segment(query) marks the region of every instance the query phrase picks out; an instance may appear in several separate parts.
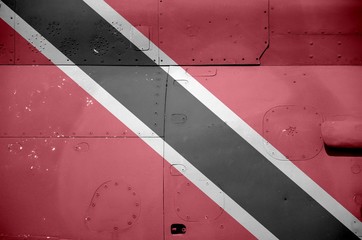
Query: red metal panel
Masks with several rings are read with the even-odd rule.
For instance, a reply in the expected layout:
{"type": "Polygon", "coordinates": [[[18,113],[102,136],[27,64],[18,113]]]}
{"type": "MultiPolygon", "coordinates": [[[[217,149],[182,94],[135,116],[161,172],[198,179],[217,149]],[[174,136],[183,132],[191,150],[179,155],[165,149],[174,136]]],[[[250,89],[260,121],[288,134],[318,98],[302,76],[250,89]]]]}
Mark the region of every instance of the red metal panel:
{"type": "Polygon", "coordinates": [[[362,35],[308,35],[310,34],[302,35],[293,35],[295,34],[286,35],[272,34],[270,38],[270,48],[266,51],[261,60],[262,65],[358,65],[362,64],[362,35]]]}
{"type": "MultiPolygon", "coordinates": [[[[325,121],[334,119],[336,115],[353,116],[357,117],[362,115],[360,104],[362,100],[361,92],[362,86],[360,79],[362,72],[362,67],[306,67],[259,67],[257,71],[254,67],[216,67],[216,76],[196,77],[200,82],[236,113],[261,135],[263,134],[263,120],[268,111],[278,106],[287,105],[302,106],[309,106],[315,108],[325,121]]],[[[362,220],[361,211],[361,205],[355,201],[355,194],[362,191],[361,183],[362,179],[362,159],[361,155],[339,156],[329,156],[323,148],[316,156],[306,161],[294,161],[292,162],[315,181],[354,215],[362,220]]],[[[277,142],[279,138],[270,138],[270,143],[278,148],[284,155],[293,152],[293,145],[288,141],[284,145],[277,142]]],[[[308,129],[303,129],[303,135],[312,137],[316,135],[320,136],[320,132],[316,133],[308,132],[308,129]]],[[[188,67],[187,71],[196,72],[203,67],[188,67]]],[[[308,124],[309,118],[300,117],[304,119],[301,126],[308,124]]],[[[320,139],[316,139],[316,147],[320,147],[320,139]]],[[[309,144],[310,139],[305,143],[299,143],[294,146],[309,144]]],[[[297,153],[300,149],[294,149],[297,153]]],[[[204,72],[205,70],[199,70],[199,72],[204,72]]]]}
{"type": "MultiPolygon", "coordinates": [[[[23,138],[0,138],[0,145],[0,182],[2,182],[0,208],[1,213],[0,224],[0,231],[3,236],[47,236],[74,239],[163,239],[162,197],[163,165],[163,158],[150,149],[140,138],[103,139],[97,138],[39,138],[35,139],[23,138]],[[103,189],[107,183],[109,189],[103,189]]],[[[154,141],[162,147],[162,140],[154,138],[154,141]]]]}
{"type": "MultiPolygon", "coordinates": [[[[164,187],[165,231],[165,239],[176,240],[219,239],[228,239],[232,240],[241,239],[256,239],[253,235],[231,217],[218,205],[208,197],[199,189],[181,174],[177,174],[178,170],[182,172],[182,167],[175,167],[166,163],[164,169],[164,187]],[[171,224],[182,224],[186,227],[184,234],[171,234],[171,224]]],[[[224,196],[220,192],[217,203],[223,206],[224,196]]],[[[199,180],[206,186],[208,183],[207,181],[199,180]]]]}
{"type": "Polygon", "coordinates": [[[321,131],[323,138],[324,143],[328,146],[340,148],[362,148],[362,119],[358,118],[344,117],[341,116],[337,118],[329,121],[324,122],[322,126],[321,131]]]}
{"type": "Polygon", "coordinates": [[[287,1],[277,0],[271,0],[270,5],[270,43],[269,48],[262,57],[261,62],[264,65],[331,65],[362,64],[362,5],[361,1],[355,0],[348,1],[328,0],[287,1]]]}
{"type": "MultiPolygon", "coordinates": [[[[14,62],[14,30],[5,22],[1,19],[0,20],[0,30],[1,28],[0,35],[0,64],[13,64],[14,62]]],[[[15,20],[10,20],[13,21],[15,20]]]]}
{"type": "Polygon", "coordinates": [[[340,1],[338,0],[312,0],[296,1],[270,0],[270,26],[272,33],[281,34],[286,34],[289,32],[292,34],[353,34],[362,33],[362,14],[361,16],[362,6],[361,1],[357,0],[340,1]]]}
{"type": "MultiPolygon", "coordinates": [[[[231,64],[259,64],[259,59],[268,44],[268,0],[256,1],[249,0],[245,1],[234,0],[225,2],[211,1],[169,1],[161,0],[159,4],[159,19],[160,23],[159,30],[160,39],[159,43],[159,47],[177,63],[180,65],[231,64]]],[[[169,64],[161,55],[161,64],[169,64]]]]}
{"type": "Polygon", "coordinates": [[[158,0],[141,0],[136,2],[132,1],[124,1],[110,0],[106,0],[107,3],[123,17],[125,18],[134,26],[147,37],[151,40],[150,41],[157,45],[159,36],[158,27],[158,0]]]}
{"type": "MultiPolygon", "coordinates": [[[[306,160],[314,158],[321,150],[323,146],[323,141],[321,135],[322,116],[315,108],[307,106],[299,106],[288,105],[284,106],[278,106],[271,109],[264,115],[263,122],[263,137],[269,142],[272,142],[274,147],[277,149],[285,149],[283,153],[289,160],[294,161],[306,160]]],[[[269,148],[270,144],[268,143],[265,146],[269,154],[274,158],[281,160],[274,151],[275,150],[269,148]]]]}
{"type": "Polygon", "coordinates": [[[4,66],[0,68],[2,73],[0,80],[2,92],[0,96],[0,112],[1,116],[0,123],[0,134],[3,136],[19,136],[40,137],[49,136],[53,137],[72,136],[136,136],[131,131],[83,90],[71,79],[55,66],[44,66],[40,67],[30,66],[4,66]],[[98,124],[106,118],[109,124],[98,124]]]}
{"type": "Polygon", "coordinates": [[[45,39],[38,34],[32,36],[32,39],[25,39],[28,41],[25,41],[23,37],[21,35],[17,34],[15,36],[15,64],[22,65],[38,64],[39,65],[52,65],[51,61],[45,57],[44,56],[39,50],[34,47],[31,43],[32,42],[36,41],[36,44],[39,45],[44,51],[45,45],[46,47],[45,39]]]}

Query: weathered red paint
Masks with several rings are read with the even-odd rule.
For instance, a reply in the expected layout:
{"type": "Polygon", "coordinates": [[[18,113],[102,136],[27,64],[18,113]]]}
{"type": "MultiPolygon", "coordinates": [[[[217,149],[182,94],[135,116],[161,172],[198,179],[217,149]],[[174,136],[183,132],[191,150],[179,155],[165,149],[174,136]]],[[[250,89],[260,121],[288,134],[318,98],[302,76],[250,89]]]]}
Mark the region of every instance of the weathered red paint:
{"type": "MultiPolygon", "coordinates": [[[[287,67],[216,67],[217,75],[205,77],[196,77],[198,81],[236,113],[254,129],[268,140],[280,151],[285,154],[291,151],[293,136],[286,136],[281,132],[280,137],[289,137],[289,144],[282,145],[283,141],[270,140],[263,130],[263,120],[266,113],[275,107],[288,105],[304,107],[314,107],[322,116],[324,121],[340,116],[362,116],[360,104],[362,100],[360,92],[362,85],[360,78],[362,72],[361,68],[353,66],[345,67],[326,67],[316,66],[306,67],[295,66],[287,67]]],[[[358,218],[362,219],[360,211],[361,206],[354,201],[355,194],[362,192],[361,184],[362,178],[361,168],[362,162],[362,156],[329,156],[323,148],[316,156],[308,160],[292,162],[302,170],[333,197],[358,218]]],[[[297,134],[304,134],[306,139],[310,136],[313,141],[314,133],[297,126],[292,126],[296,128],[297,134]]],[[[204,72],[211,67],[185,67],[197,75],[197,72],[204,72]]],[[[308,144],[301,145],[296,142],[294,151],[303,152],[308,144]]],[[[285,129],[291,126],[285,124],[285,129]]]]}
{"type": "MultiPolygon", "coordinates": [[[[26,136],[30,137],[37,136],[43,137],[72,136],[136,136],[130,130],[83,90],[71,79],[55,66],[51,65],[42,67],[28,66],[2,66],[1,82],[2,88],[0,113],[2,117],[0,120],[0,134],[3,136],[26,136]],[[108,124],[101,124],[103,119],[107,119],[108,124]]],[[[37,63],[49,63],[48,59],[33,47],[23,38],[18,34],[16,34],[17,44],[17,48],[23,51],[23,55],[37,63]]]]}
{"type": "MultiPolygon", "coordinates": [[[[252,239],[256,239],[252,234],[237,222],[222,208],[212,201],[199,189],[191,182],[187,179],[173,167],[166,163],[164,167],[164,209],[165,233],[166,239],[174,240],[179,239],[252,239]],[[186,225],[186,234],[180,234],[172,235],[170,230],[171,224],[180,223],[186,225]]],[[[202,183],[207,184],[206,180],[202,183]]]]}
{"type": "Polygon", "coordinates": [[[362,64],[362,44],[362,24],[362,5],[360,1],[356,0],[345,1],[331,0],[321,0],[315,1],[311,0],[297,1],[272,0],[270,3],[269,19],[270,27],[270,42],[269,47],[261,59],[261,65],[358,65],[362,64]]]}
{"type": "MultiPolygon", "coordinates": [[[[183,176],[170,176],[170,165],[166,162],[121,122],[105,109],[59,69],[53,65],[48,66],[1,66],[3,74],[1,80],[2,89],[0,113],[3,116],[0,121],[0,155],[2,159],[0,181],[5,184],[0,194],[1,199],[0,210],[5,217],[0,219],[0,232],[5,236],[17,236],[77,238],[95,239],[117,237],[132,239],[162,239],[164,235],[169,239],[183,239],[218,238],[237,239],[241,236],[245,239],[256,239],[253,235],[226,213],[203,193],[190,183],[191,190],[186,197],[186,208],[192,212],[197,212],[200,206],[205,206],[201,214],[218,213],[215,219],[204,219],[200,221],[188,221],[176,214],[175,194],[179,186],[189,181],[183,176]],[[126,186],[125,195],[132,191],[139,197],[135,200],[121,199],[122,192],[111,194],[112,198],[101,204],[94,200],[107,183],[112,184],[109,188],[116,189],[115,182],[119,187],[126,186]],[[184,223],[188,232],[183,236],[171,234],[170,227],[174,223],[184,223]],[[118,205],[123,201],[132,204],[139,204],[140,210],[130,215],[130,219],[124,222],[127,209],[135,208],[118,205]],[[108,207],[103,211],[93,212],[99,205],[108,207]],[[121,212],[109,216],[110,209],[121,212]]],[[[37,63],[49,63],[48,59],[29,45],[20,35],[16,36],[18,49],[23,49],[23,55],[37,63]]]]}
{"type": "Polygon", "coordinates": [[[14,62],[14,30],[5,22],[1,19],[0,20],[0,30],[1,28],[0,35],[0,64],[13,64],[14,62]]]}
{"type": "MultiPolygon", "coordinates": [[[[241,2],[236,0],[226,2],[188,1],[179,2],[175,1],[141,1],[136,7],[132,1],[121,2],[110,0],[106,2],[135,26],[149,26],[152,32],[150,40],[168,55],[177,63],[181,65],[230,64],[258,64],[260,57],[268,45],[268,1],[245,1],[241,2]],[[139,15],[145,16],[139,19],[139,15]],[[147,13],[143,10],[147,8],[147,13]],[[134,10],[129,11],[130,7],[134,10]]],[[[160,55],[160,64],[165,65],[170,64],[160,55]]]]}

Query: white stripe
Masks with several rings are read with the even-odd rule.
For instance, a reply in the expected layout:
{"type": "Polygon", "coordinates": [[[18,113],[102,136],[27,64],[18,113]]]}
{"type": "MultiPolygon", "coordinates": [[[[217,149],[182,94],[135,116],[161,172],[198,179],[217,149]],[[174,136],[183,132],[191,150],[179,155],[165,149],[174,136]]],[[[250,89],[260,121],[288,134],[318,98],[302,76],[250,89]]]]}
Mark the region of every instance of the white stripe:
{"type": "MultiPolygon", "coordinates": [[[[272,150],[286,161],[276,160],[268,154],[264,145],[268,142],[252,128],[236,114],[205,88],[201,84],[174,61],[165,53],[159,48],[159,58],[172,65],[177,65],[170,67],[169,75],[176,80],[186,80],[188,84],[181,84],[186,89],[216,115],[250,144],[281,171],[306,192],[316,201],[321,205],[348,228],[357,235],[362,236],[362,223],[353,215],[308,176],[291,162],[269,143],[268,148],[272,150]]],[[[116,20],[130,25],[131,24],[103,1],[99,0],[83,0],[95,11],[111,24],[116,20]]],[[[151,58],[155,57],[144,51],[144,53],[151,58]]],[[[153,44],[152,45],[153,50],[158,47],[153,44]]],[[[167,73],[168,67],[162,67],[167,73]]]]}
{"type": "MultiPolygon", "coordinates": [[[[274,159],[268,154],[263,146],[265,140],[256,132],[190,75],[180,66],[171,67],[169,74],[175,79],[187,80],[189,84],[183,85],[187,90],[201,101],[206,106],[225,122],[264,156],[312,197],[347,227],[357,235],[362,235],[362,223],[348,211],[297,167],[289,161],[279,161],[274,159]]],[[[129,111],[88,76],[78,68],[74,66],[60,67],[63,71],[73,79],[85,90],[132,130],[136,133],[150,132],[154,135],[157,135],[138,119],[129,111]]],[[[227,196],[226,199],[226,211],[253,234],[260,239],[276,239],[273,235],[244,210],[239,206],[233,200],[227,196]]],[[[85,0],[86,3],[111,24],[117,23],[121,23],[123,27],[115,26],[124,36],[131,40],[130,32],[136,32],[142,37],[146,38],[126,20],[103,1],[93,0],[85,0]]],[[[176,151],[165,142],[165,151],[171,157],[179,156],[185,166],[185,164],[196,173],[189,176],[185,172],[185,176],[198,185],[196,180],[205,177],[176,151]]],[[[36,42],[33,45],[46,56],[55,63],[62,63],[66,57],[56,49],[53,45],[46,41],[46,50],[39,47],[36,42]]],[[[17,15],[20,27],[16,29],[24,38],[30,39],[38,33],[27,24],[17,15]]],[[[176,65],[176,63],[152,43],[150,43],[150,51],[143,52],[150,58],[155,59],[158,53],[165,61],[176,65]]],[[[15,15],[9,8],[0,1],[2,7],[0,10],[1,17],[12,27],[11,22],[9,23],[9,16],[15,15]]],[[[142,138],[150,146],[158,153],[162,156],[162,150],[152,141],[142,138]]],[[[212,193],[205,192],[205,193],[212,198],[212,193]]],[[[162,67],[167,73],[168,67],[162,67]]],[[[275,152],[282,155],[276,148],[275,152]]]]}
{"type": "MultiPolygon", "coordinates": [[[[224,202],[225,206],[219,204],[217,200],[218,196],[215,195],[215,191],[222,192],[218,187],[209,180],[206,177],[169,145],[165,141],[163,144],[165,151],[165,157],[162,145],[154,138],[146,138],[141,137],[141,139],[172,165],[176,162],[181,162],[188,170],[184,175],[202,191],[221,207],[250,232],[259,239],[278,239],[257,221],[234,201],[225,194],[224,202]],[[206,180],[210,183],[211,187],[207,189],[203,188],[200,183],[200,179],[206,180]],[[212,192],[207,190],[212,188],[212,192]]],[[[56,66],[60,69],[72,79],[83,89],[115,116],[135,133],[141,133],[148,132],[154,136],[158,136],[153,131],[112,96],[77,66],[68,59],[68,64],[74,64],[71,66],[56,66]]],[[[32,36],[43,37],[17,15],[16,15],[18,25],[15,30],[22,36],[30,41],[39,51],[41,50],[44,55],[50,59],[56,59],[61,63],[67,58],[46,39],[42,38],[42,43],[45,43],[46,47],[42,46],[33,41],[32,36]]],[[[2,9],[0,15],[1,19],[9,14],[14,14],[12,10],[0,2],[2,9]]],[[[167,67],[164,70],[168,72],[167,67]]]]}

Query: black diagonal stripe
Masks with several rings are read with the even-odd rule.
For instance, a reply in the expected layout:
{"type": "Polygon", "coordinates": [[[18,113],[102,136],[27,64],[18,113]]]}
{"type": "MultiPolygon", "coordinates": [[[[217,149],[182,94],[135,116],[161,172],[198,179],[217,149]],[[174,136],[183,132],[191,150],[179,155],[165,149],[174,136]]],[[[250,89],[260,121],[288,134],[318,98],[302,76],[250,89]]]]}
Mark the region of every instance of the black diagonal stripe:
{"type": "Polygon", "coordinates": [[[281,172],[213,113],[174,80],[170,79],[167,90],[167,116],[165,137],[167,142],[179,152],[196,167],[200,170],[234,200],[280,239],[358,239],[353,233],[348,230],[313,199],[281,172]],[[183,124],[172,120],[172,114],[183,114],[187,116],[186,120],[183,124]]]}
{"type": "MultiPolygon", "coordinates": [[[[168,81],[166,128],[165,140],[246,210],[280,239],[359,239],[355,235],[281,172],[193,96],[170,77],[168,81]],[[187,116],[186,122],[181,118],[182,114],[187,116]]],[[[155,85],[150,83],[149,75],[157,76],[162,71],[158,66],[148,68],[142,67],[133,68],[129,67],[93,67],[79,66],[84,70],[152,129],[156,129],[148,111],[149,101],[145,93],[154,91],[155,85]]],[[[81,54],[74,54],[63,48],[58,37],[48,33],[44,25],[55,19],[62,26],[70,22],[77,22],[80,29],[84,28],[91,32],[95,31],[94,24],[86,25],[90,22],[110,27],[106,22],[85,4],[78,0],[18,0],[16,12],[55,45],[74,62],[79,63],[82,58],[81,54]],[[35,21],[36,17],[42,19],[42,24],[35,21]],[[38,8],[43,10],[33,10],[38,8]]],[[[112,36],[112,31],[106,31],[103,36],[108,42],[119,41],[112,36]]],[[[146,56],[138,52],[138,62],[152,63],[146,56]]],[[[92,56],[93,48],[86,47],[80,52],[86,56],[92,56]]],[[[79,37],[80,45],[87,44],[88,38],[79,37]]],[[[116,56],[109,55],[110,61],[116,56]]],[[[81,36],[84,32],[78,32],[81,36]]],[[[131,44],[127,41],[125,45],[131,44]]],[[[87,35],[92,36],[92,32],[87,35]]],[[[6,3],[12,2],[5,0],[6,3]]]]}
{"type": "MultiPolygon", "coordinates": [[[[117,64],[128,65],[140,64],[141,65],[156,65],[153,61],[147,57],[132,44],[122,35],[92,9],[82,1],[78,0],[5,0],[4,2],[37,31],[56,47],[73,62],[80,66],[86,72],[91,76],[95,70],[86,66],[92,65],[113,65],[117,64]]],[[[117,98],[124,96],[122,100],[126,106],[131,105],[139,106],[139,108],[130,109],[138,116],[156,133],[160,136],[163,136],[164,125],[165,84],[166,74],[161,69],[143,70],[137,68],[127,70],[121,75],[116,76],[112,80],[115,82],[102,82],[107,88],[107,90],[117,98]],[[142,98],[134,98],[137,94],[141,94],[142,98]],[[122,88],[117,88],[117,84],[122,84],[122,88]]],[[[102,74],[110,77],[114,76],[113,69],[102,74]]]]}
{"type": "Polygon", "coordinates": [[[27,22],[67,56],[71,60],[78,65],[155,65],[154,61],[145,57],[142,51],[132,44],[121,34],[96,13],[82,1],[76,0],[75,1],[69,0],[62,1],[58,0],[52,0],[48,1],[42,0],[21,0],[17,1],[11,0],[6,0],[5,3],[9,5],[16,3],[16,7],[15,11],[27,22]]]}

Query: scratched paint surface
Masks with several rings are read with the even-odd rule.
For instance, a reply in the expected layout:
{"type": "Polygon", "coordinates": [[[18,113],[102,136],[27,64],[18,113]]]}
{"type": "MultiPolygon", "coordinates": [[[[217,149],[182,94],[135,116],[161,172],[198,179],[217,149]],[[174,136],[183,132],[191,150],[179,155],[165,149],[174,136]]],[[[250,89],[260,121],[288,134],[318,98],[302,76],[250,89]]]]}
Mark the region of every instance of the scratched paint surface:
{"type": "MultiPolygon", "coordinates": [[[[62,121],[64,116],[58,116],[59,112],[54,112],[54,114],[48,114],[52,116],[52,117],[48,119],[45,125],[49,125],[49,122],[55,122],[54,126],[58,126],[59,131],[47,130],[42,129],[42,119],[40,119],[44,112],[50,112],[53,110],[49,107],[45,108],[46,109],[41,109],[38,105],[43,98],[44,94],[37,99],[35,104],[29,105],[29,99],[25,99],[21,102],[20,100],[21,109],[16,106],[15,111],[22,114],[32,120],[29,122],[36,122],[35,127],[30,129],[31,130],[24,133],[17,128],[11,129],[13,125],[9,123],[11,122],[9,117],[5,122],[7,128],[11,130],[12,134],[9,135],[18,136],[21,134],[26,136],[30,133],[32,133],[28,136],[34,135],[41,134],[45,133],[46,136],[63,137],[67,135],[79,135],[90,136],[96,133],[95,135],[104,137],[104,133],[106,135],[128,136],[129,133],[131,137],[135,135],[133,133],[127,132],[127,128],[122,124],[121,124],[114,119],[95,102],[93,100],[90,96],[80,94],[81,97],[79,99],[75,99],[81,109],[81,105],[92,108],[91,112],[92,111],[97,112],[93,117],[94,121],[90,122],[83,125],[84,121],[82,116],[81,120],[73,126],[68,126],[69,122],[67,121],[62,121]],[[105,118],[109,119],[109,124],[99,124],[97,123],[102,122],[105,118]],[[74,127],[76,134],[68,130],[73,127],[74,127]],[[96,129],[96,130],[88,132],[88,129],[96,129]],[[34,114],[33,110],[39,114],[34,114]],[[66,134],[59,134],[59,132],[64,133],[66,134]],[[85,96],[85,102],[83,101],[85,96]],[[30,114],[27,112],[33,112],[30,114]],[[98,111],[100,113],[98,116],[98,111]],[[24,109],[21,108],[24,106],[24,109]]],[[[352,184],[350,188],[345,188],[345,192],[344,190],[343,193],[339,193],[339,189],[351,183],[356,183],[360,178],[358,174],[355,170],[353,171],[354,177],[351,182],[344,181],[338,185],[333,185],[336,183],[335,176],[328,178],[328,183],[325,177],[327,173],[327,170],[325,170],[323,179],[318,178],[316,170],[313,171],[311,165],[307,165],[303,163],[297,163],[297,165],[306,172],[310,171],[311,176],[317,176],[313,178],[321,182],[324,187],[330,191],[333,195],[335,197],[346,206],[348,210],[358,217],[358,212],[360,203],[358,201],[358,197],[353,196],[352,198],[354,201],[352,203],[350,196],[352,191],[358,191],[358,185],[352,184]],[[343,200],[348,199],[347,202],[343,200]]],[[[218,90],[220,90],[218,84],[212,92],[213,92],[232,109],[236,112],[241,116],[245,113],[245,120],[255,129],[260,133],[263,134],[260,122],[262,121],[262,113],[270,109],[265,106],[264,98],[261,101],[260,108],[254,109],[249,108],[247,106],[240,112],[238,104],[234,107],[234,100],[230,100],[230,103],[227,97],[232,98],[238,95],[238,103],[240,98],[239,92],[234,94],[230,94],[233,90],[225,91],[228,87],[224,87],[222,91],[223,93],[227,92],[229,96],[224,98],[220,97],[222,94],[219,95],[218,90]],[[249,111],[243,111],[248,108],[249,111]]],[[[54,80],[56,77],[60,78],[51,82],[45,81],[44,75],[38,73],[34,74],[36,71],[30,70],[35,77],[36,78],[40,78],[39,83],[42,80],[47,83],[42,85],[43,89],[51,90],[44,95],[50,94],[54,97],[53,102],[54,104],[63,105],[69,105],[63,102],[61,103],[58,102],[58,96],[62,98],[64,94],[68,93],[68,95],[74,91],[75,94],[79,89],[75,91],[74,83],[72,84],[70,79],[63,78],[57,75],[58,70],[54,71],[56,72],[50,71],[46,73],[50,76],[54,76],[54,80]],[[60,89],[62,88],[66,90],[63,91],[59,91],[56,89],[52,89],[56,87],[60,89]],[[71,91],[67,92],[69,89],[73,89],[71,91]]],[[[358,158],[337,158],[340,160],[342,159],[344,163],[341,164],[334,164],[333,167],[327,162],[321,163],[321,168],[327,169],[327,167],[334,168],[328,170],[338,173],[338,177],[342,177],[351,176],[349,170],[349,164],[343,164],[349,160],[354,165],[350,168],[356,169],[355,165],[358,165],[358,158]]],[[[30,62],[38,58],[40,60],[32,63],[45,63],[49,64],[49,59],[43,58],[41,54],[27,44],[28,46],[24,44],[19,44],[20,49],[29,50],[33,53],[24,55],[30,62]],[[36,54],[36,57],[32,57],[32,54],[36,54]]],[[[300,99],[294,100],[284,98],[285,95],[280,96],[278,93],[279,98],[278,100],[272,99],[274,100],[268,103],[285,104],[293,104],[294,101],[300,103],[300,99]]],[[[313,101],[306,100],[305,103],[317,103],[322,104],[324,108],[322,112],[325,111],[329,114],[333,113],[332,108],[326,107],[329,102],[327,101],[316,101],[312,96],[313,101]]],[[[75,111],[64,115],[83,115],[84,113],[86,119],[91,118],[92,113],[89,111],[75,111]]],[[[241,102],[245,103],[250,105],[250,103],[255,104],[256,102],[253,96],[249,96],[248,93],[244,93],[246,100],[241,102]]],[[[10,150],[15,151],[22,150],[22,146],[19,146],[19,142],[15,142],[14,145],[10,145],[10,150]]],[[[348,105],[347,109],[354,113],[360,114],[359,112],[354,110],[356,109],[353,100],[352,106],[348,105]]],[[[31,92],[28,88],[24,90],[21,93],[32,94],[38,93],[34,87],[31,92]]],[[[239,226],[239,230],[240,234],[244,234],[245,237],[251,237],[244,229],[239,226]]],[[[10,90],[16,89],[16,86],[9,86],[9,94],[17,95],[19,92],[14,92],[10,90]]],[[[276,89],[275,92],[279,93],[284,87],[278,88],[279,84],[277,87],[273,86],[267,89],[276,89]]],[[[317,158],[322,157],[328,161],[332,158],[322,153],[317,158]]],[[[30,152],[31,157],[35,158],[39,157],[36,153],[30,152]]],[[[32,171],[34,168],[38,170],[42,167],[38,167],[33,165],[29,167],[32,171]]],[[[224,215],[230,225],[227,226],[233,226],[234,223],[224,215]]],[[[97,161],[95,159],[89,166],[97,166],[97,161]]],[[[247,83],[248,88],[242,88],[248,91],[250,86],[254,85],[251,83],[247,83]]],[[[14,117],[14,121],[17,121],[18,115],[11,114],[12,117],[14,117]]],[[[19,98],[12,96],[13,102],[17,102],[19,98]]],[[[25,83],[26,79],[24,78],[18,78],[23,81],[23,85],[27,86],[25,83]]],[[[151,40],[155,38],[154,31],[150,36],[151,40]]],[[[28,122],[19,122],[25,126],[30,124],[28,122]]],[[[198,233],[194,231],[192,231],[194,238],[198,233]]],[[[244,78],[244,68],[240,73],[244,78]]],[[[204,84],[207,88],[212,89],[208,84],[204,84]]],[[[17,41],[22,41],[22,39],[17,36],[17,41]]],[[[73,214],[78,214],[78,221],[80,217],[79,212],[73,214]]],[[[229,78],[228,74],[221,76],[229,78]]],[[[202,78],[198,77],[199,81],[203,82],[202,78]]],[[[219,71],[221,72],[225,69],[221,68],[220,67],[219,71]]],[[[310,95],[317,95],[317,91],[310,95]]],[[[104,172],[113,172],[109,169],[104,172]]],[[[182,219],[179,214],[175,214],[181,219],[182,219]]],[[[209,78],[204,80],[207,81],[212,80],[209,78]]],[[[355,96],[355,93],[347,96],[355,96]]],[[[281,146],[281,150],[283,153],[283,146],[281,146]]],[[[262,96],[267,96],[269,93],[265,93],[266,94],[262,96]]],[[[246,78],[251,75],[246,74],[246,78]]],[[[279,74],[272,71],[275,75],[279,74]]],[[[221,228],[220,225],[214,225],[221,228]]],[[[351,90],[352,89],[347,89],[347,92],[351,90]]],[[[172,52],[172,49],[168,51],[168,52],[172,52]]],[[[175,58],[177,58],[177,54],[175,54],[175,58]]],[[[7,76],[10,78],[15,76],[7,76]]],[[[144,27],[139,29],[145,29],[144,27]]],[[[240,76],[236,74],[238,78],[240,76]]],[[[265,85],[261,86],[265,88],[265,85]]],[[[233,88],[237,90],[237,87],[233,88]]],[[[77,173],[76,169],[74,173],[77,173]]],[[[212,61],[211,59],[207,61],[212,61]]],[[[274,105],[270,107],[275,107],[274,105]]],[[[347,111],[348,114],[351,113],[347,111]]],[[[180,186],[175,186],[176,188],[180,186]]],[[[335,85],[338,87],[338,84],[335,85]]],[[[238,235],[233,236],[237,237],[238,235]]],[[[19,59],[19,63],[21,62],[19,59]]],[[[53,70],[57,68],[51,69],[53,70]]],[[[254,92],[258,92],[257,90],[254,92]]],[[[5,135],[9,133],[3,134],[5,135]]],[[[72,102],[68,103],[71,104],[72,102]]]]}

